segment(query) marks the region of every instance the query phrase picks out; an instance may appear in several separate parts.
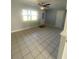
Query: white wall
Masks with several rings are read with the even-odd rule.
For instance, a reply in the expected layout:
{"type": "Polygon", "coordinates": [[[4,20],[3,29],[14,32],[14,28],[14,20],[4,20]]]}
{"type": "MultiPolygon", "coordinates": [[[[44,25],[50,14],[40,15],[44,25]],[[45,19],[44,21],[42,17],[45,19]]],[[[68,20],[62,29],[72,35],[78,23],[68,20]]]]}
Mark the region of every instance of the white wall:
{"type": "Polygon", "coordinates": [[[61,29],[62,28],[63,28],[65,17],[65,10],[58,10],[56,16],[56,22],[55,26],[61,29]]]}
{"type": "Polygon", "coordinates": [[[64,49],[62,57],[62,59],[67,59],[67,43],[65,43],[64,49]]]}
{"type": "Polygon", "coordinates": [[[56,19],[56,12],[58,11],[54,10],[50,9],[51,10],[47,10],[46,14],[47,12],[46,17],[46,22],[48,26],[54,27],[56,19]]]}
{"type": "Polygon", "coordinates": [[[62,59],[64,48],[66,40],[67,39],[63,36],[62,36],[60,41],[60,45],[59,46],[57,59],[62,59]]]}
{"type": "Polygon", "coordinates": [[[47,10],[46,21],[47,25],[51,27],[56,27],[62,29],[63,29],[64,25],[65,18],[65,14],[66,10],[65,12],[66,9],[65,8],[62,8],[58,9],[53,9],[47,10]]]}
{"type": "Polygon", "coordinates": [[[59,48],[58,52],[58,56],[57,59],[67,59],[67,21],[65,19],[65,24],[64,29],[61,33],[61,39],[59,48]]]}
{"type": "Polygon", "coordinates": [[[33,6],[24,5],[14,1],[12,1],[11,5],[12,3],[11,8],[11,31],[14,32],[19,30],[26,29],[39,25],[39,21],[34,23],[33,22],[33,26],[32,24],[27,24],[27,23],[23,21],[22,16],[22,9],[34,9],[38,11],[39,11],[39,16],[38,20],[42,19],[41,18],[41,12],[37,9],[39,8],[36,8],[33,6]]]}

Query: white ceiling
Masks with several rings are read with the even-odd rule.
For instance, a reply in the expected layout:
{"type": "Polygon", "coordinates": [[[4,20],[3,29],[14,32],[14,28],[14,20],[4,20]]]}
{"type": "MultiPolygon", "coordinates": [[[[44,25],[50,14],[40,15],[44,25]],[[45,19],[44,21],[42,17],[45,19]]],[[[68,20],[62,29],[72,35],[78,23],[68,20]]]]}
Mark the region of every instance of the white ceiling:
{"type": "Polygon", "coordinates": [[[57,7],[65,8],[66,6],[66,1],[68,0],[11,0],[18,3],[24,4],[28,5],[26,4],[31,5],[36,5],[40,2],[50,3],[50,5],[51,3],[50,8],[56,8],[54,7],[59,8],[57,7]]]}

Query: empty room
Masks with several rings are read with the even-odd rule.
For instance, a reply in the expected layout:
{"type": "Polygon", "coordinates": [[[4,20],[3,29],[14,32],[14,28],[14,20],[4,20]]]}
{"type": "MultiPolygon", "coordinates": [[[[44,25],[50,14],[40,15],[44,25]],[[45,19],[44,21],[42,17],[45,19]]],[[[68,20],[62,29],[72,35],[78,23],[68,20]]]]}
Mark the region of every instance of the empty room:
{"type": "Polygon", "coordinates": [[[66,6],[67,2],[66,0],[11,0],[11,59],[67,59],[67,51],[66,53],[67,45],[66,46],[67,42],[66,36],[67,38],[66,31],[67,27],[66,22],[66,18],[67,10],[66,6]]]}

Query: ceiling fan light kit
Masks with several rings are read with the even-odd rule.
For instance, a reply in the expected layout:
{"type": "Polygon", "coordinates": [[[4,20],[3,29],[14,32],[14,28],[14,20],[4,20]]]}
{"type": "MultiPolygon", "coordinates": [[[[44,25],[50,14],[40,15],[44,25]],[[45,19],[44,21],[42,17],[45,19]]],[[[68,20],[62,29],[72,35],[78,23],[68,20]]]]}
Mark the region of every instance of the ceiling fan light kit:
{"type": "Polygon", "coordinates": [[[47,7],[45,7],[41,6],[40,9],[43,10],[47,9],[47,7]]]}

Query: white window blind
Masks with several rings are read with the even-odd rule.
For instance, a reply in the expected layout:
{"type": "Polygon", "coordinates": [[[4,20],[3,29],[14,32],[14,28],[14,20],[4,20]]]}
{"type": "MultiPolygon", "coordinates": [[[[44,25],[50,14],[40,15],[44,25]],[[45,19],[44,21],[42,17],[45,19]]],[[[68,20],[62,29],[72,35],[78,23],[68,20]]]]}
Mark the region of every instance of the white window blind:
{"type": "Polygon", "coordinates": [[[34,10],[22,10],[22,14],[24,22],[25,21],[36,21],[38,18],[38,12],[34,10]]]}

